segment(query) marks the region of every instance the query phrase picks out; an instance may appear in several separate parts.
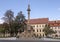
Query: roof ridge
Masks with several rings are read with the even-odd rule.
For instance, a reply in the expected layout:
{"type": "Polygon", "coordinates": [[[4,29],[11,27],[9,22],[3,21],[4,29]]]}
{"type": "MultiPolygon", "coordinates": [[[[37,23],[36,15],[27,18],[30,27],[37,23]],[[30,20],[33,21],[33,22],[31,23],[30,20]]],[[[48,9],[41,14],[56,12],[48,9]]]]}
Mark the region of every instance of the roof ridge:
{"type": "Polygon", "coordinates": [[[49,19],[47,18],[33,18],[30,20],[35,19],[49,19]]]}

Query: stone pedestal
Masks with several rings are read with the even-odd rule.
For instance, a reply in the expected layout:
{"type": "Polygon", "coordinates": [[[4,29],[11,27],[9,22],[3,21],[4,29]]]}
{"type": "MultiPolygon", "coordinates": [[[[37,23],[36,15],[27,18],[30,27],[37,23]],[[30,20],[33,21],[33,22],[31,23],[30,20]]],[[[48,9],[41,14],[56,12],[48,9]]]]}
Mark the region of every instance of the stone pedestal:
{"type": "Polygon", "coordinates": [[[27,30],[23,31],[25,32],[19,33],[18,34],[19,38],[34,38],[34,35],[32,34],[34,34],[32,29],[30,32],[27,30]]]}

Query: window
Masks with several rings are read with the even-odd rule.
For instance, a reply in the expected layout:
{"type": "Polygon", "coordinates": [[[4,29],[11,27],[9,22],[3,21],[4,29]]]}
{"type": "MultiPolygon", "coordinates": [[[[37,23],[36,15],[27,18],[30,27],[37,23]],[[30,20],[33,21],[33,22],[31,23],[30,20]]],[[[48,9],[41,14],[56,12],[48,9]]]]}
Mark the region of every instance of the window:
{"type": "Polygon", "coordinates": [[[38,28],[37,31],[38,33],[38,28]]]}
{"type": "Polygon", "coordinates": [[[40,26],[41,28],[41,25],[40,26]]]}
{"type": "Polygon", "coordinates": [[[40,31],[41,33],[41,28],[40,31]]]}
{"type": "Polygon", "coordinates": [[[44,33],[43,36],[44,38],[44,33]]]}
{"type": "Polygon", "coordinates": [[[44,33],[44,30],[43,31],[44,33]]]}
{"type": "Polygon", "coordinates": [[[35,30],[32,31],[35,32],[35,30]]]}
{"type": "Polygon", "coordinates": [[[40,35],[41,37],[41,34],[40,35]]]}
{"type": "Polygon", "coordinates": [[[38,28],[38,25],[37,26],[38,28]]]}
{"type": "Polygon", "coordinates": [[[38,33],[37,36],[38,38],[38,33]]]}
{"type": "Polygon", "coordinates": [[[42,27],[45,27],[45,25],[42,25],[42,27]]]}

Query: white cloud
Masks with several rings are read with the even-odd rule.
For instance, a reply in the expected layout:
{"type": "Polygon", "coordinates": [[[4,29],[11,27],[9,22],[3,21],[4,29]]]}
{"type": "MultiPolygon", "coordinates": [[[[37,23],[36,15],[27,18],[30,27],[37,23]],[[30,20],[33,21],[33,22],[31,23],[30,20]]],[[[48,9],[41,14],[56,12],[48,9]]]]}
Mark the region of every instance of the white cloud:
{"type": "Polygon", "coordinates": [[[0,19],[0,23],[1,25],[4,21],[0,19]]]}

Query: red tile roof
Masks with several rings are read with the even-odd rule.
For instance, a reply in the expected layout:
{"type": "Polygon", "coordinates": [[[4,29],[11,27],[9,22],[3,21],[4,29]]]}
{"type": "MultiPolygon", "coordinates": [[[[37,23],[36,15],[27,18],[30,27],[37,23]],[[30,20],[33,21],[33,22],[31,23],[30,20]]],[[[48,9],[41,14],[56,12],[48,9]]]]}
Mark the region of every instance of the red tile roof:
{"type": "Polygon", "coordinates": [[[30,24],[47,24],[49,19],[47,18],[40,18],[36,19],[30,19],[30,24]]]}
{"type": "MultiPolygon", "coordinates": [[[[36,19],[30,19],[30,24],[47,24],[47,22],[50,26],[55,27],[60,26],[60,20],[53,21],[49,21],[49,19],[47,18],[38,18],[36,19]]],[[[27,23],[27,22],[26,21],[26,23],[27,23]]]]}
{"type": "Polygon", "coordinates": [[[49,21],[49,23],[60,23],[60,20],[55,20],[57,21],[49,21]]]}
{"type": "Polygon", "coordinates": [[[55,21],[49,21],[48,24],[52,27],[56,27],[60,26],[60,20],[58,21],[59,20],[55,21]]]}

